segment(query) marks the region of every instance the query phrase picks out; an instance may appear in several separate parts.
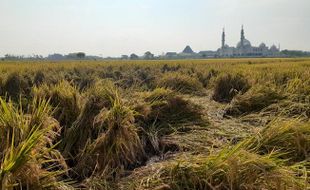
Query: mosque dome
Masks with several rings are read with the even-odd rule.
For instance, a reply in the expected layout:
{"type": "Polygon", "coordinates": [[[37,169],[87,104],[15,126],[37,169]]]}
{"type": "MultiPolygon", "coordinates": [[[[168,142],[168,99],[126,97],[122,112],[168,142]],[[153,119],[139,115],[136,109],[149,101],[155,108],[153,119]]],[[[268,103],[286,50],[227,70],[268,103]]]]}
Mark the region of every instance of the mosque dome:
{"type": "Polygon", "coordinates": [[[267,47],[265,43],[261,43],[259,46],[259,48],[261,48],[262,49],[267,47]]]}
{"type": "Polygon", "coordinates": [[[273,44],[270,48],[270,51],[274,52],[278,51],[278,48],[274,45],[273,44]]]}
{"type": "MultiPolygon", "coordinates": [[[[252,47],[251,44],[251,42],[249,40],[245,39],[244,40],[244,44],[243,42],[244,47],[252,47]]],[[[241,41],[237,44],[237,48],[241,48],[241,41]]]]}

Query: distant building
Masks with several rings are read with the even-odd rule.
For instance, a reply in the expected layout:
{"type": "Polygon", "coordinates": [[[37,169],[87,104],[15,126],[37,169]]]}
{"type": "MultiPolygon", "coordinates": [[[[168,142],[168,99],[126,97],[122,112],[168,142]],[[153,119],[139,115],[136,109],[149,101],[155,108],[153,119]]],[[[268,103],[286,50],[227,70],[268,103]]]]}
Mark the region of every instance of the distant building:
{"type": "Polygon", "coordinates": [[[178,54],[178,57],[181,58],[195,58],[197,57],[197,53],[195,53],[189,45],[187,46],[186,46],[182,52],[178,54]]]}
{"type": "Polygon", "coordinates": [[[169,58],[177,57],[178,54],[175,52],[168,52],[164,55],[169,58]]]}
{"type": "Polygon", "coordinates": [[[186,46],[184,50],[181,52],[184,54],[194,54],[195,53],[190,46],[186,46]]]}
{"type": "Polygon", "coordinates": [[[253,47],[251,43],[245,36],[245,32],[243,27],[242,25],[241,32],[240,40],[237,44],[236,47],[232,47],[226,44],[226,34],[224,28],[223,30],[221,38],[221,46],[218,50],[214,51],[209,50],[207,51],[200,51],[199,53],[195,53],[192,48],[188,45],[187,45],[181,53],[172,52],[168,52],[163,56],[160,58],[173,59],[196,59],[207,58],[230,57],[272,57],[283,56],[280,51],[280,48],[279,48],[274,45],[273,45],[269,48],[265,43],[261,43],[258,47],[254,46],[253,47]]]}
{"type": "Polygon", "coordinates": [[[237,43],[236,47],[232,47],[228,46],[225,42],[225,38],[226,36],[225,31],[223,28],[221,44],[221,48],[218,49],[217,53],[219,57],[267,57],[278,56],[281,50],[274,45],[269,48],[263,43],[260,44],[259,47],[252,46],[250,41],[245,38],[245,34],[243,26],[242,25],[240,41],[237,43]]]}
{"type": "Polygon", "coordinates": [[[199,57],[204,58],[212,58],[217,57],[217,51],[201,51],[198,53],[199,57]]]}

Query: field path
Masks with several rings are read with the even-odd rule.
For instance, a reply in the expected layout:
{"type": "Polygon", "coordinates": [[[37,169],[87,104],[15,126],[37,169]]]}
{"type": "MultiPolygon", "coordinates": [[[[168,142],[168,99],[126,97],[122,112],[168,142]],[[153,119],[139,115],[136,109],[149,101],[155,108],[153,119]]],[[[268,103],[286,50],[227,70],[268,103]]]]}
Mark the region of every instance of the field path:
{"type": "Polygon", "coordinates": [[[201,96],[187,97],[187,100],[188,99],[199,105],[203,107],[206,116],[210,122],[210,128],[213,128],[223,132],[224,137],[225,136],[236,137],[244,137],[250,134],[256,133],[260,127],[253,125],[248,122],[244,122],[239,118],[228,118],[223,116],[225,112],[224,110],[229,105],[227,104],[222,104],[214,101],[211,97],[211,92],[207,92],[208,96],[201,96]]]}
{"type": "Polygon", "coordinates": [[[189,100],[193,102],[198,105],[202,106],[204,111],[204,115],[210,123],[207,127],[194,126],[190,126],[189,129],[183,132],[177,132],[167,136],[162,139],[166,143],[174,143],[179,145],[181,150],[179,151],[190,151],[202,153],[210,152],[210,149],[214,149],[221,148],[231,142],[235,143],[247,136],[251,134],[257,133],[260,127],[254,126],[247,122],[243,122],[237,118],[229,118],[223,117],[225,108],[228,104],[221,104],[216,102],[211,99],[210,94],[212,93],[206,93],[210,95],[204,96],[185,96],[184,98],[189,100]]]}

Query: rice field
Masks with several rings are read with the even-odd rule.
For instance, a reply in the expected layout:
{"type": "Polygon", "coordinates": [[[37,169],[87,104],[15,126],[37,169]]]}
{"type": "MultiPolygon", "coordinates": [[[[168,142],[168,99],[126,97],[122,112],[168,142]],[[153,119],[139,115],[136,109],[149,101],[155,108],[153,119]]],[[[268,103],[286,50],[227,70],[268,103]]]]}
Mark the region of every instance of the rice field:
{"type": "Polygon", "coordinates": [[[0,61],[0,190],[39,190],[43,189],[60,190],[86,189],[93,190],[191,190],[273,189],[298,190],[310,189],[310,119],[310,58],[261,58],[259,59],[238,59],[139,61],[64,61],[60,62],[38,61],[0,61]]]}

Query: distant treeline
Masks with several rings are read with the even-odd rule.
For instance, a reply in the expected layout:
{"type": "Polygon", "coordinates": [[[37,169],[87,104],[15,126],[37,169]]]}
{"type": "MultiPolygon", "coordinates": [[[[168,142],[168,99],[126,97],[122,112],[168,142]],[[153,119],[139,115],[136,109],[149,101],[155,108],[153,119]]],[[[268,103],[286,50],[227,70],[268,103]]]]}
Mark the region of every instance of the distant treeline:
{"type": "MultiPolygon", "coordinates": [[[[101,60],[105,59],[112,60],[120,60],[118,59],[127,60],[139,60],[137,59],[144,60],[166,59],[169,59],[169,57],[164,56],[156,56],[150,52],[148,50],[143,56],[139,56],[135,54],[131,54],[130,56],[126,55],[122,55],[121,57],[108,57],[104,58],[99,56],[87,55],[84,52],[70,53],[66,55],[56,53],[48,55],[47,57],[43,57],[42,55],[32,55],[28,56],[20,55],[6,54],[4,57],[0,58],[2,61],[7,60],[101,60]]],[[[279,55],[279,57],[310,57],[310,52],[306,51],[294,50],[282,50],[279,55]]],[[[199,58],[202,59],[207,58],[203,56],[199,57],[195,57],[185,56],[183,57],[177,57],[177,59],[199,58]]],[[[216,56],[215,56],[211,58],[221,58],[216,56]]]]}
{"type": "Polygon", "coordinates": [[[310,57],[310,52],[305,51],[291,50],[285,50],[281,51],[281,54],[285,55],[283,56],[294,57],[310,57]]]}
{"type": "Polygon", "coordinates": [[[0,59],[5,60],[78,60],[85,59],[90,60],[90,59],[94,60],[98,59],[102,59],[102,57],[96,56],[87,56],[86,53],[82,52],[79,52],[75,53],[70,53],[66,55],[58,54],[57,53],[46,56],[48,57],[44,57],[41,55],[28,55],[30,56],[18,55],[7,54],[2,58],[0,59]]]}

